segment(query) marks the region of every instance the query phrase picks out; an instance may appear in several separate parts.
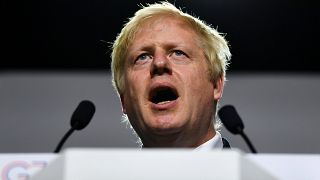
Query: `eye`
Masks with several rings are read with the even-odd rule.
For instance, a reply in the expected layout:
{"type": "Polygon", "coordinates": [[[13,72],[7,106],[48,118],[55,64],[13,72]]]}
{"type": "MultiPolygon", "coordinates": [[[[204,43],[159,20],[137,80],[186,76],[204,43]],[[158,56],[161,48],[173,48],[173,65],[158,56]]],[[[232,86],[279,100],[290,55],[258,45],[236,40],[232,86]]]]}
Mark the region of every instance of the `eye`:
{"type": "Polygon", "coordinates": [[[177,57],[186,56],[187,56],[186,53],[182,52],[184,51],[178,50],[173,50],[172,56],[173,55],[177,57]]]}
{"type": "Polygon", "coordinates": [[[181,56],[185,54],[183,52],[179,50],[175,50],[174,53],[176,56],[181,56]]]}
{"type": "Polygon", "coordinates": [[[140,62],[138,61],[142,62],[147,61],[147,60],[152,58],[151,57],[150,55],[146,53],[144,53],[140,54],[136,59],[135,62],[140,62]]]}

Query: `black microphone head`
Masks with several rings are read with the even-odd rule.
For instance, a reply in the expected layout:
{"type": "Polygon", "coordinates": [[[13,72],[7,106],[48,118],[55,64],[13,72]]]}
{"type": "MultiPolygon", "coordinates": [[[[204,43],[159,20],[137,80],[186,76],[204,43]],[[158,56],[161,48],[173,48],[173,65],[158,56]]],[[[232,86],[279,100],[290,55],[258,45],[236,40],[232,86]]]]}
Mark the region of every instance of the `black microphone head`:
{"type": "Polygon", "coordinates": [[[87,126],[92,118],[95,112],[95,108],[94,104],[90,101],[86,100],[83,101],[82,100],[72,115],[70,124],[72,125],[70,126],[76,130],[81,130],[87,126]]]}
{"type": "Polygon", "coordinates": [[[219,117],[222,122],[226,128],[228,130],[232,133],[234,134],[238,134],[242,132],[244,128],[244,125],[242,121],[235,108],[231,105],[227,105],[220,108],[220,110],[218,112],[219,117]]]}

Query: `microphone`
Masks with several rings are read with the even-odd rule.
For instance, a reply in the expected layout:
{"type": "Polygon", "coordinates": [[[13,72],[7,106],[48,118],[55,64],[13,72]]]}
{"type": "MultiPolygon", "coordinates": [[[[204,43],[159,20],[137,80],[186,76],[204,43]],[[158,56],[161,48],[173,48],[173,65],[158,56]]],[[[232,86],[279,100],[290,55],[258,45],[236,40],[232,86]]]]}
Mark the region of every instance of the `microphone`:
{"type": "Polygon", "coordinates": [[[71,127],[67,133],[62,138],[54,151],[54,153],[59,153],[63,145],[68,138],[74,131],[75,130],[81,130],[85,128],[88,125],[92,118],[95,112],[95,108],[94,104],[90,101],[86,100],[82,100],[84,101],[81,101],[76,109],[72,115],[70,123],[71,127]]]}
{"type": "Polygon", "coordinates": [[[229,131],[234,134],[240,134],[245,141],[246,143],[249,147],[252,153],[258,153],[249,139],[246,135],[243,130],[244,129],[244,125],[234,106],[230,105],[225,105],[218,111],[218,115],[220,119],[228,131],[229,131]]]}

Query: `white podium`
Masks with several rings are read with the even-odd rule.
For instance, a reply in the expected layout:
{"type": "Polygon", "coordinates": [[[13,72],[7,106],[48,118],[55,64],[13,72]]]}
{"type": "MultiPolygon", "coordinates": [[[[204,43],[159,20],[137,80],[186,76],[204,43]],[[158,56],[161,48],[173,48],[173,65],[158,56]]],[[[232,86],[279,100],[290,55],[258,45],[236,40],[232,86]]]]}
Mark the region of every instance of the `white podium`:
{"type": "Polygon", "coordinates": [[[132,149],[68,149],[61,154],[58,158],[54,160],[45,168],[30,179],[35,180],[126,180],[130,179],[139,180],[209,180],[217,179],[222,180],[270,180],[277,179],[271,173],[265,170],[256,163],[248,158],[241,152],[235,149],[222,151],[220,150],[203,152],[186,149],[146,149],[142,150],[132,149]]]}

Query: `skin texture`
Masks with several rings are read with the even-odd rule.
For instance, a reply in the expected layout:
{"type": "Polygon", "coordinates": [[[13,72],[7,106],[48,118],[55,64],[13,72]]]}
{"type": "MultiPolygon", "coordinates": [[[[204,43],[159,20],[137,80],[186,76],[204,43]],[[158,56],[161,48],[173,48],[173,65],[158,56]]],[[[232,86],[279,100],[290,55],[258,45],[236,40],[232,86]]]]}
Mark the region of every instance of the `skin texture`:
{"type": "Polygon", "coordinates": [[[125,72],[124,76],[125,88],[124,92],[120,95],[122,104],[123,112],[128,115],[131,124],[141,139],[144,147],[194,147],[198,146],[212,138],[215,134],[212,119],[215,114],[215,102],[221,98],[223,86],[223,78],[213,81],[209,78],[207,64],[198,36],[187,24],[175,17],[167,16],[161,16],[159,17],[152,17],[141,25],[135,37],[129,47],[125,65],[125,72]],[[163,88],[169,87],[177,92],[178,99],[158,104],[150,102],[150,92],[157,88],[163,88]]]}

